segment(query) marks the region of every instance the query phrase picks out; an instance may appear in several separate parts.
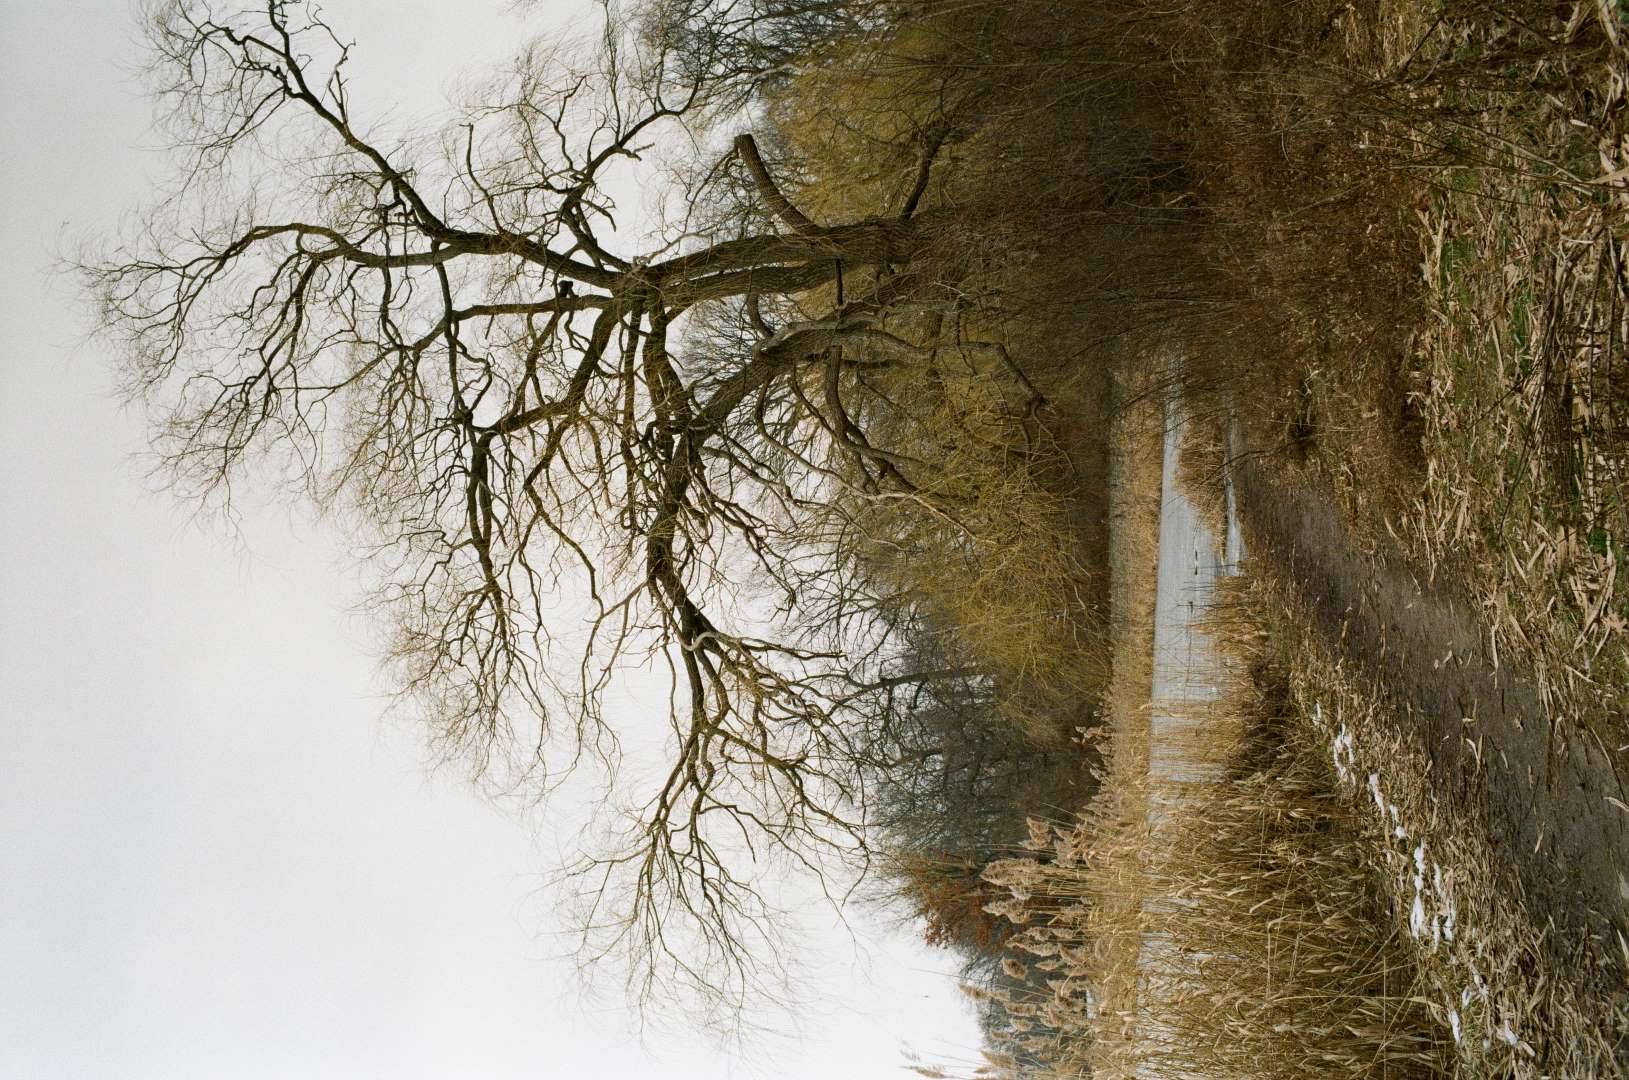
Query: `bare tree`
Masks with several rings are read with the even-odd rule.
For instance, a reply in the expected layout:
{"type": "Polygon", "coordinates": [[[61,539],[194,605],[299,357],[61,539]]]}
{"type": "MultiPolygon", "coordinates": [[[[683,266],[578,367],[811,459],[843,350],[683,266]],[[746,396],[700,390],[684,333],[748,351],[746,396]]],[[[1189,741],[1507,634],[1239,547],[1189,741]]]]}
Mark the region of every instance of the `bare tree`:
{"type": "Polygon", "coordinates": [[[344,71],[350,46],[306,4],[269,0],[260,10],[224,12],[205,0],[167,0],[149,13],[156,88],[185,161],[179,184],[126,246],[86,263],[107,332],[121,343],[131,389],[158,409],[157,448],[179,487],[202,498],[222,498],[251,462],[270,460],[319,504],[362,522],[394,634],[389,652],[404,695],[423,710],[440,751],[487,770],[500,759],[535,776],[552,775],[546,745],[616,760],[618,734],[601,701],[619,666],[658,657],[671,673],[672,761],[619,844],[573,868],[587,878],[600,945],[631,950],[648,974],[731,997],[752,982],[766,908],[735,854],[865,857],[864,804],[845,710],[903,683],[936,676],[894,668],[851,578],[829,558],[856,501],[917,500],[928,514],[955,513],[932,489],[933,464],[887,438],[885,380],[950,350],[1016,372],[997,344],[940,342],[947,304],[933,301],[918,264],[935,222],[920,204],[943,134],[905,144],[897,201],[850,222],[814,222],[786,195],[751,135],[741,135],[697,187],[691,215],[644,251],[623,249],[611,180],[663,139],[707,137],[695,120],[737,106],[755,83],[848,14],[840,2],[806,5],[774,49],[738,35],[688,34],[702,6],[670,5],[636,35],[610,21],[593,50],[531,46],[459,122],[430,137],[393,138],[371,131],[354,112],[344,71]],[[794,614],[812,605],[840,629],[818,636],[796,632],[794,614]]]}

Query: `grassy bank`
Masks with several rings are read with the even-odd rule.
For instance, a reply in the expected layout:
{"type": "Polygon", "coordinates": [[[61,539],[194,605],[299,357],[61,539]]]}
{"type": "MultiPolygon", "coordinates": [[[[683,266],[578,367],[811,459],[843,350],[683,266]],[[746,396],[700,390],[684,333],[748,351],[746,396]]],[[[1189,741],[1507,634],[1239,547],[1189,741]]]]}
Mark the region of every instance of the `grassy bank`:
{"type": "Polygon", "coordinates": [[[1629,400],[1629,285],[1622,248],[1629,211],[1625,173],[1625,29],[1619,9],[1607,4],[1376,3],[1355,5],[1225,5],[1220,33],[1182,37],[1204,93],[1188,109],[1208,209],[1217,312],[1195,324],[1195,393],[1218,410],[1232,410],[1287,484],[1329,491],[1367,551],[1467,596],[1482,612],[1493,652],[1537,681],[1559,739],[1594,738],[1623,765],[1629,746],[1629,580],[1618,573],[1628,522],[1629,400]]]}
{"type": "Polygon", "coordinates": [[[1624,997],[1590,993],[1589,960],[1580,956],[1575,969],[1557,969],[1542,913],[1524,909],[1509,868],[1486,841],[1481,824],[1467,807],[1445,795],[1418,743],[1391,712],[1397,707],[1347,670],[1339,657],[1307,631],[1308,615],[1282,590],[1261,591],[1260,610],[1285,668],[1286,709],[1296,717],[1307,742],[1333,765],[1336,795],[1353,809],[1368,862],[1377,870],[1389,901],[1391,929],[1407,943],[1419,976],[1417,989],[1439,1034],[1451,1036],[1455,1076],[1618,1076],[1629,1018],[1624,997]]]}

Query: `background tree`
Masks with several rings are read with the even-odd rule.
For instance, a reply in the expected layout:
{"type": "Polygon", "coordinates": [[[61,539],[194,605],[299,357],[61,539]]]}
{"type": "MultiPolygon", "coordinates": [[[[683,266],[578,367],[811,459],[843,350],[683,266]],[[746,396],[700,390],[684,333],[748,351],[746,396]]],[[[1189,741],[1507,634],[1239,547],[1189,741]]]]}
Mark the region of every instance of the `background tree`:
{"type": "MultiPolygon", "coordinates": [[[[275,0],[252,12],[177,0],[152,10],[153,81],[184,163],[176,186],[124,247],[86,263],[107,332],[122,344],[130,386],[157,409],[157,449],[179,488],[222,500],[251,460],[271,458],[318,505],[354,516],[369,533],[395,673],[444,754],[547,778],[543,750],[562,733],[569,761],[586,751],[614,763],[618,739],[600,704],[618,665],[656,659],[671,670],[672,762],[618,846],[575,867],[616,907],[589,912],[605,938],[686,987],[734,995],[753,977],[752,936],[765,928],[763,902],[729,854],[768,845],[807,862],[816,850],[863,857],[862,808],[850,765],[863,752],[841,720],[866,689],[921,677],[886,667],[879,642],[852,654],[785,629],[806,597],[843,598],[809,514],[830,515],[832,489],[932,505],[931,465],[879,442],[870,429],[883,404],[865,380],[934,353],[895,327],[928,301],[914,264],[932,225],[913,196],[834,225],[813,222],[782,192],[751,135],[741,135],[694,196],[728,209],[702,228],[697,215],[641,250],[622,246],[611,183],[663,139],[705,134],[691,122],[737,99],[753,69],[728,51],[744,40],[645,33],[642,44],[612,20],[591,50],[534,45],[480,92],[482,104],[433,137],[384,137],[354,114],[344,70],[351,46],[309,6],[275,0]],[[675,354],[675,333],[689,316],[710,346],[675,354]]],[[[965,340],[953,350],[983,356],[996,347],[965,340]]],[[[818,26],[785,48],[812,46],[818,26]]]]}
{"type": "MultiPolygon", "coordinates": [[[[670,757],[617,838],[576,865],[596,945],[631,952],[645,978],[735,1001],[752,982],[771,919],[748,864],[778,857],[818,869],[834,857],[862,869],[881,835],[873,793],[901,748],[931,730],[942,754],[971,743],[933,711],[902,720],[898,695],[951,680],[980,679],[997,715],[1055,750],[1091,718],[1104,613],[1106,347],[1174,300],[1169,281],[1136,276],[1173,218],[1160,115],[1133,108],[1146,80],[1108,8],[918,0],[654,0],[580,48],[538,41],[471,95],[475,103],[440,131],[391,135],[355,113],[345,74],[351,46],[309,5],[277,0],[246,10],[207,0],[164,0],[149,12],[154,88],[183,159],[176,183],[120,248],[84,261],[108,334],[121,345],[130,389],[153,406],[158,452],[179,489],[218,502],[256,461],[364,530],[397,684],[445,757],[542,788],[585,755],[616,768],[620,728],[603,703],[619,669],[655,662],[669,674],[670,757]],[[659,157],[679,176],[673,215],[653,227],[615,199],[655,176],[659,157]],[[957,645],[926,654],[900,632],[923,623],[948,629],[957,645]]],[[[993,736],[969,775],[1020,768],[1028,752],[993,736]]],[[[899,786],[900,806],[932,803],[899,786]]]]}
{"type": "MultiPolygon", "coordinates": [[[[872,782],[873,822],[904,901],[924,920],[923,935],[929,943],[957,948],[972,971],[991,969],[1013,924],[984,910],[986,905],[1007,898],[1006,892],[983,881],[982,872],[992,861],[1011,856],[1029,834],[1028,822],[1066,819],[1096,792],[1096,778],[1089,753],[1074,745],[1040,742],[1013,723],[1003,708],[1001,683],[985,675],[971,675],[910,686],[893,698],[870,752],[878,764],[872,782]]],[[[954,634],[918,623],[904,634],[916,648],[915,661],[926,668],[947,646],[954,648],[954,634]]]]}

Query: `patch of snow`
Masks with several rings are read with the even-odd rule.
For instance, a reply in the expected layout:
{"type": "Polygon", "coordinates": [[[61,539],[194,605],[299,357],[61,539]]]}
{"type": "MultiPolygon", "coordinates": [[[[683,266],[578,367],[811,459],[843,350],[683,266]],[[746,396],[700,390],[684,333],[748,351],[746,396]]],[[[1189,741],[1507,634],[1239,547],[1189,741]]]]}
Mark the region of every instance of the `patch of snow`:
{"type": "Polygon", "coordinates": [[[1527,1056],[1534,1056],[1534,1051],[1530,1045],[1520,1038],[1513,1028],[1509,1020],[1504,1019],[1494,1033],[1497,1038],[1511,1047],[1517,1049],[1527,1056]]]}
{"type": "Polygon", "coordinates": [[[1424,936],[1428,925],[1422,897],[1416,893],[1411,909],[1410,918],[1410,932],[1416,939],[1424,936]]]}
{"type": "Polygon", "coordinates": [[[1416,869],[1413,875],[1414,897],[1411,910],[1410,927],[1412,935],[1417,939],[1423,939],[1434,927],[1434,920],[1429,917],[1425,908],[1425,884],[1424,869],[1425,865],[1424,846],[1423,842],[1413,851],[1413,859],[1416,869]]]}
{"type": "MultiPolygon", "coordinates": [[[[1353,738],[1343,722],[1331,744],[1331,753],[1333,764],[1338,780],[1343,784],[1355,784],[1355,751],[1353,738]]],[[[1314,704],[1315,720],[1321,717],[1321,706],[1314,704]]]]}
{"type": "Polygon", "coordinates": [[[1451,1027],[1454,1040],[1457,1045],[1462,1039],[1462,1029],[1461,1020],[1459,1014],[1456,1010],[1450,1009],[1448,1012],[1448,1016],[1451,1027]]]}

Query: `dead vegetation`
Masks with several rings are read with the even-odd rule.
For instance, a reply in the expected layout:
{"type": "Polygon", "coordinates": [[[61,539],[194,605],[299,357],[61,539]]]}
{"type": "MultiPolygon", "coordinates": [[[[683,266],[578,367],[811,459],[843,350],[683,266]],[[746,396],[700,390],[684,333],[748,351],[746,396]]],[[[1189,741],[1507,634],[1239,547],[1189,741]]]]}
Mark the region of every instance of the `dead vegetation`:
{"type": "Polygon", "coordinates": [[[1286,675],[1284,708],[1309,746],[1323,749],[1333,770],[1336,795],[1359,825],[1360,841],[1390,900],[1389,926],[1406,943],[1418,974],[1416,988],[1439,1038],[1452,1038],[1451,1076],[1619,1076],[1629,1032],[1629,995],[1596,992],[1583,974],[1591,962],[1579,956],[1576,968],[1557,968],[1544,915],[1524,908],[1507,863],[1488,842],[1474,812],[1446,794],[1417,742],[1390,712],[1397,706],[1378,697],[1373,686],[1358,678],[1307,628],[1312,621],[1287,590],[1258,586],[1254,603],[1286,675]]]}
{"type": "Polygon", "coordinates": [[[673,768],[610,855],[585,857],[593,909],[615,943],[697,996],[745,997],[774,922],[739,867],[756,845],[887,868],[935,940],[985,952],[982,987],[1005,1067],[1035,1075],[1521,1075],[1610,1069],[1615,1004],[1574,993],[1486,835],[1385,723],[1383,699],[1305,632],[1308,616],[1265,579],[1222,605],[1233,682],[1203,723],[1201,755],[1223,779],[1155,791],[1147,729],[1160,396],[1173,354],[1196,429],[1185,476],[1212,522],[1233,419],[1265,472],[1336,501],[1363,553],[1472,598],[1495,657],[1536,681],[1557,741],[1593,737],[1620,763],[1629,755],[1629,581],[1618,573],[1629,522],[1628,36],[1620,6],[1599,2],[1259,2],[819,0],[804,4],[653,0],[578,73],[530,53],[499,101],[421,162],[416,144],[368,143],[347,112],[339,39],[297,5],[268,5],[273,47],[192,0],[154,9],[181,138],[203,167],[257,152],[259,126],[291,111],[329,142],[279,180],[306,223],[256,226],[229,209],[213,231],[170,230],[178,252],[90,266],[137,385],[174,409],[165,436],[181,477],[220,490],[254,446],[293,452],[308,490],[385,528],[382,590],[407,611],[398,656],[437,737],[483,769],[517,747],[528,779],[557,727],[572,761],[617,743],[598,701],[627,658],[665,657],[672,674],[673,768]],[[620,253],[601,184],[665,124],[705,146],[725,118],[750,116],[763,130],[681,173],[685,213],[658,251],[620,253]],[[583,655],[556,664],[554,596],[564,581],[596,601],[583,655]],[[265,283],[234,294],[227,269],[269,243],[265,283]],[[676,949],[675,917],[706,945],[698,963],[676,949]],[[577,94],[590,83],[605,101],[584,128],[577,94]],[[327,428],[330,396],[351,418],[327,428]]]}
{"type": "Polygon", "coordinates": [[[1382,3],[1354,5],[1229,5],[1236,16],[1202,72],[1195,153],[1205,162],[1207,205],[1216,212],[1212,263],[1227,303],[1198,327],[1193,392],[1244,421],[1251,450],[1265,452],[1289,484],[1314,484],[1340,498],[1355,534],[1382,560],[1404,559],[1423,576],[1468,594],[1482,609],[1498,653],[1538,679],[1560,738],[1589,733],[1620,756],[1629,742],[1625,693],[1629,685],[1629,593],[1617,570],[1629,518],[1625,495],[1629,278],[1624,273],[1626,52],[1621,12],[1603,3],[1382,3]]]}
{"type": "Polygon", "coordinates": [[[1069,1076],[1437,1076],[1449,1071],[1451,1037],[1431,1017],[1413,947],[1395,924],[1377,847],[1359,804],[1340,794],[1333,767],[1307,717],[1294,710],[1282,669],[1260,625],[1253,596],[1235,581],[1212,624],[1225,635],[1230,675],[1224,695],[1207,708],[1193,756],[1224,766],[1223,781],[1150,781],[1135,744],[1147,725],[1127,727],[1111,784],[1077,819],[1052,825],[1033,823],[1025,855],[992,865],[986,876],[1010,893],[998,908],[1021,925],[1008,947],[1008,965],[1034,974],[1032,993],[1006,992],[1002,1000],[1008,1019],[993,1067],[1020,1075],[1069,1076]],[[1150,783],[1167,813],[1149,817],[1150,783]]]}
{"type": "Polygon", "coordinates": [[[1229,659],[1229,689],[1209,711],[1199,753],[1228,764],[1224,781],[1165,796],[1181,808],[1172,819],[1149,823],[1147,770],[1134,752],[1139,726],[1126,728],[1126,766],[1079,817],[1055,824],[1033,823],[1025,855],[994,864],[986,875],[1008,893],[993,909],[1018,924],[1005,961],[1023,988],[987,993],[1007,1019],[987,1072],[1000,1076],[1613,1076],[1621,1069],[1629,1001],[1591,995],[1554,966],[1541,922],[1523,908],[1503,863],[1462,808],[1439,794],[1428,762],[1376,699],[1307,628],[1310,618],[1282,588],[1247,578],[1228,583],[1210,619],[1229,659]]]}
{"type": "MultiPolygon", "coordinates": [[[[1625,223],[1625,33],[1617,9],[1595,4],[1378,3],[1218,4],[1120,12],[1179,74],[1168,104],[1190,202],[1179,199],[1192,271],[1136,277],[1137,285],[1184,301],[1166,312],[1160,341],[1182,348],[1185,396],[1204,419],[1186,445],[1185,475],[1206,518],[1217,521],[1229,418],[1266,474],[1338,502],[1351,537],[1374,565],[1407,567],[1439,590],[1467,597],[1482,619],[1492,660],[1536,681],[1557,754],[1584,737],[1625,761],[1629,594],[1617,573],[1625,527],[1628,308],[1621,249],[1625,223]]],[[[1613,1075],[1624,1047],[1623,1001],[1597,982],[1597,956],[1558,964],[1558,931],[1526,902],[1508,851],[1490,842],[1473,798],[1449,789],[1389,711],[1399,707],[1307,634],[1308,614],[1266,580],[1248,603],[1254,658],[1248,735],[1223,736],[1214,751],[1234,768],[1221,790],[1187,794],[1205,813],[1162,834],[1148,826],[1147,746],[1113,695],[1124,649],[1116,647],[1100,791],[1086,812],[1030,842],[1045,853],[991,868],[1012,896],[994,908],[1022,923],[1008,973],[988,998],[1007,1019],[994,1067],[1042,1075],[1548,1075],[1613,1075]],[[1143,942],[1150,933],[1173,943],[1151,966],[1143,942]]]]}

